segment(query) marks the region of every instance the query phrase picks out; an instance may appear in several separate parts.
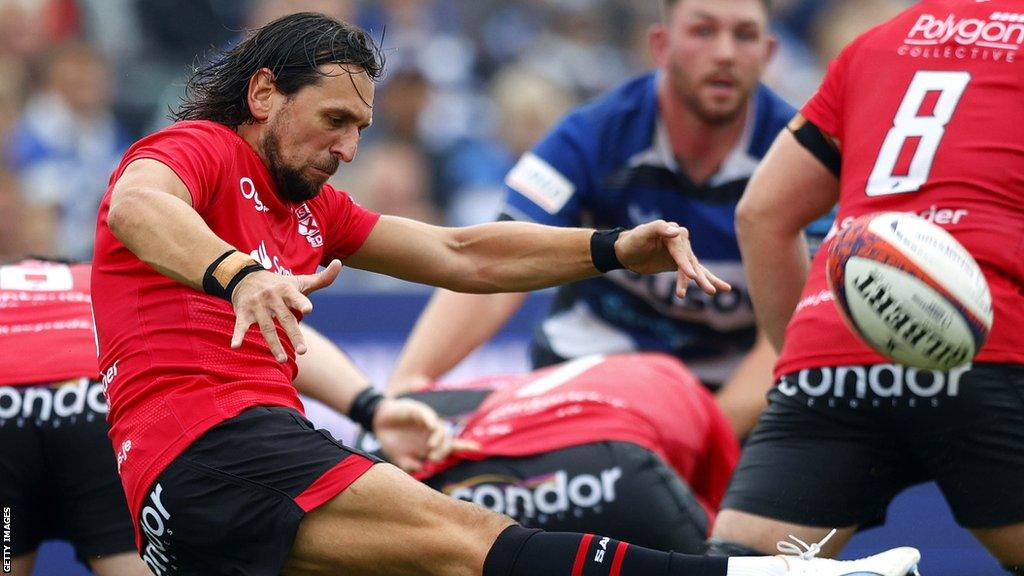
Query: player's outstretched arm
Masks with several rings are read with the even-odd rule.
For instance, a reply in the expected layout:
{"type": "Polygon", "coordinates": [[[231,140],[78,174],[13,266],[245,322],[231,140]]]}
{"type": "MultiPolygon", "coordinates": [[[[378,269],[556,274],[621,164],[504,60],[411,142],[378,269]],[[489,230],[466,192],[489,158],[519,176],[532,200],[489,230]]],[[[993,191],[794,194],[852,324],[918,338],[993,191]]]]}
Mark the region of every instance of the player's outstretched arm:
{"type": "Polygon", "coordinates": [[[185,184],[167,165],[152,159],[139,159],[129,165],[115,184],[106,221],[110,230],[129,250],[160,273],[197,290],[204,290],[204,280],[212,263],[219,261],[224,265],[213,271],[221,288],[220,295],[231,301],[236,314],[236,323],[231,342],[231,347],[238,348],[250,326],[256,323],[275,357],[282,363],[288,359],[278,337],[274,319],[278,320],[299,355],[306,351],[293,309],[307,314],[313,307],[306,295],[333,282],[341,268],[340,262],[335,262],[319,274],[286,277],[268,272],[246,255],[236,252],[230,258],[224,259],[235,248],[215,234],[192,207],[192,198],[185,184]],[[253,268],[236,283],[230,281],[234,275],[249,267],[253,268]]]}
{"type": "MultiPolygon", "coordinates": [[[[553,227],[521,222],[497,222],[462,228],[444,228],[395,217],[383,216],[361,248],[346,261],[351,266],[462,292],[485,293],[528,291],[597,276],[599,272],[591,255],[593,229],[553,227]]],[[[700,264],[693,252],[686,229],[669,222],[655,221],[622,232],[612,246],[614,256],[622,266],[639,273],[650,273],[675,270],[678,274],[677,293],[683,295],[691,278],[708,293],[729,289],[729,285],[712,274],[700,264]]]]}
{"type": "Polygon", "coordinates": [[[481,345],[491,339],[508,321],[522,305],[529,294],[522,292],[488,294],[467,294],[438,289],[418,319],[397,361],[387,389],[388,394],[393,396],[417,390],[446,373],[481,345]]]}
{"type": "Polygon", "coordinates": [[[783,130],[753,175],[737,209],[736,226],[743,262],[759,327],[765,332],[776,351],[781,350],[786,327],[795,309],[808,274],[807,246],[802,231],[807,225],[828,212],[838,199],[838,180],[824,165],[802,146],[790,132],[783,130]]]}

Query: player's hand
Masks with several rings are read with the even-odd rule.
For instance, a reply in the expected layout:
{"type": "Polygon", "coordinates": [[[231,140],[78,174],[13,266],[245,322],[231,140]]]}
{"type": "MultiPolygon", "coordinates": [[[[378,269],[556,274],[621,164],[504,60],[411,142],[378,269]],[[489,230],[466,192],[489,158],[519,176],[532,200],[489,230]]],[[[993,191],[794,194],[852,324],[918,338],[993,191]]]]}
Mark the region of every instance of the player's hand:
{"type": "Polygon", "coordinates": [[[684,298],[691,279],[707,294],[731,290],[731,286],[713,274],[698,261],[690,243],[688,230],[673,222],[657,220],[621,233],[615,244],[615,251],[619,261],[631,271],[646,274],[675,270],[677,274],[676,287],[676,296],[684,298]]]}
{"type": "Polygon", "coordinates": [[[337,277],[342,267],[340,260],[333,260],[323,271],[314,274],[294,276],[287,276],[262,271],[249,274],[236,286],[232,294],[232,303],[236,317],[230,348],[236,349],[241,346],[246,333],[253,324],[257,324],[272,353],[279,363],[288,359],[278,335],[275,318],[286,334],[297,354],[305,354],[306,346],[293,310],[305,315],[312,311],[313,306],[307,295],[332,283],[337,277]]]}
{"type": "Polygon", "coordinates": [[[415,472],[421,469],[426,461],[441,462],[453,452],[479,449],[478,445],[473,442],[452,437],[443,421],[431,407],[419,401],[401,398],[397,399],[387,398],[380,403],[374,418],[374,433],[383,451],[391,462],[408,472],[415,472]]]}

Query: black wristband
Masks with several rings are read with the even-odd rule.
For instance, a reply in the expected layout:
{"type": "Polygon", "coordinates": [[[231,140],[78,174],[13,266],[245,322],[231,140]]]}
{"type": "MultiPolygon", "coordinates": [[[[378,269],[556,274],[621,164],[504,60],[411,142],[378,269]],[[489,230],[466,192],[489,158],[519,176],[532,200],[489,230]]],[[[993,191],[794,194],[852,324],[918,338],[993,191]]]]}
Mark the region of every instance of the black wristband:
{"type": "Polygon", "coordinates": [[[221,298],[230,301],[234,289],[246,276],[254,272],[266,269],[250,257],[232,249],[224,253],[212,262],[205,271],[202,284],[204,292],[221,298]],[[231,266],[238,266],[240,263],[233,261],[225,264],[226,259],[236,257],[243,263],[248,262],[225,280],[224,271],[217,270],[223,265],[230,271],[231,266]]]}
{"type": "Polygon", "coordinates": [[[370,386],[359,393],[353,400],[348,413],[349,419],[360,425],[366,431],[373,432],[373,421],[377,410],[381,402],[385,399],[384,395],[372,386],[370,386]]]}
{"type": "Polygon", "coordinates": [[[590,244],[592,261],[596,269],[602,273],[608,272],[612,270],[622,269],[626,268],[619,260],[615,252],[614,245],[619,236],[625,229],[621,227],[609,230],[597,230],[593,233],[590,244]]]}

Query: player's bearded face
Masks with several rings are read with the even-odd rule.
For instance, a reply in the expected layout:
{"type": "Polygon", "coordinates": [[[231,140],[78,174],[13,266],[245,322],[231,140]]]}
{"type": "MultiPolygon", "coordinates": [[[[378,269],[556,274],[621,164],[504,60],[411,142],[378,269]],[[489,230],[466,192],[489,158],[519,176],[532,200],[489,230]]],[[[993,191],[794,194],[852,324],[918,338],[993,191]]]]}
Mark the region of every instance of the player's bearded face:
{"type": "Polygon", "coordinates": [[[329,154],[325,157],[316,161],[303,163],[299,165],[291,165],[285,158],[285,151],[281,141],[282,137],[281,120],[276,120],[268,126],[263,138],[263,150],[268,169],[275,182],[280,197],[287,202],[298,203],[307,201],[317,196],[329,177],[337,171],[340,161],[329,154]],[[309,168],[310,163],[315,170],[311,176],[309,168]]]}
{"type": "Polygon", "coordinates": [[[766,32],[767,16],[760,0],[738,0],[726,2],[719,0],[683,0],[676,5],[665,25],[665,46],[660,58],[668,81],[677,97],[700,119],[710,124],[724,124],[736,119],[744,110],[773,51],[774,41],[766,32]]]}
{"type": "Polygon", "coordinates": [[[304,202],[317,196],[326,182],[338,169],[341,162],[351,162],[355,157],[361,132],[372,120],[373,83],[360,69],[349,70],[337,64],[323,66],[324,76],[313,84],[305,86],[290,96],[281,98],[263,130],[259,139],[261,154],[283,200],[293,203],[304,202]]]}

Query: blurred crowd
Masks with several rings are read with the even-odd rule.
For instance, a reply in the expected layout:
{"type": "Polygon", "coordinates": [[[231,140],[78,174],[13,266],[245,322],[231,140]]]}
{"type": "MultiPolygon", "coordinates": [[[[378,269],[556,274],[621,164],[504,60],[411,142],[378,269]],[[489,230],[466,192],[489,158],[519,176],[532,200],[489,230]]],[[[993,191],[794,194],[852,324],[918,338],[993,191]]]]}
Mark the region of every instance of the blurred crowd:
{"type": "MultiPolygon", "coordinates": [[[[382,43],[387,64],[385,77],[378,88],[374,126],[366,132],[357,161],[341,169],[332,182],[372,210],[441,224],[464,225],[490,220],[497,214],[505,171],[568,109],[652,66],[646,44],[647,27],[660,16],[662,0],[0,0],[0,260],[27,253],[89,260],[91,254],[96,208],[121,154],[134,139],[168,124],[167,111],[178,103],[189,68],[232,45],[246,30],[290,12],[312,10],[360,24],[382,43]]],[[[908,6],[910,0],[774,0],[774,28],[781,46],[765,81],[797,107],[812,93],[828,61],[857,33],[908,6]]],[[[347,272],[339,283],[340,289],[406,289],[408,285],[347,272]]]]}

